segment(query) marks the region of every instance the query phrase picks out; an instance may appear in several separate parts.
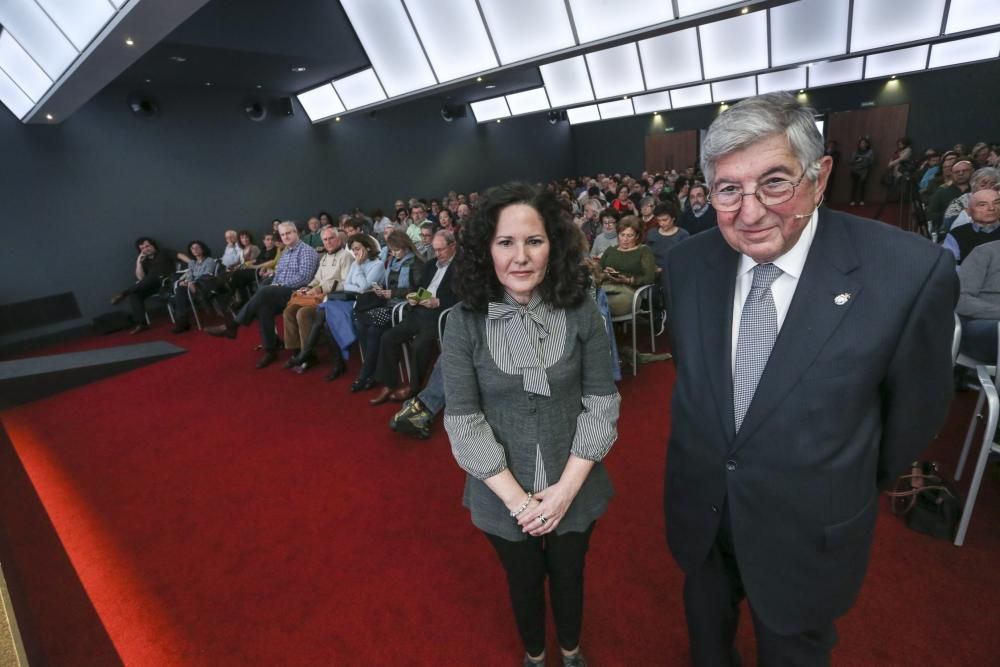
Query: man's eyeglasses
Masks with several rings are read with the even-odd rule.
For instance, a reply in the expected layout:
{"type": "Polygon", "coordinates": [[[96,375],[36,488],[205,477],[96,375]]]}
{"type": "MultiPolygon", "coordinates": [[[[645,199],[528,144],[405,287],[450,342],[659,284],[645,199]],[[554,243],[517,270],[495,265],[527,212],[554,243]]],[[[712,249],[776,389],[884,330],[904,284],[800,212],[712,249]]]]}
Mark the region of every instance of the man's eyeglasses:
{"type": "Polygon", "coordinates": [[[976,202],[973,207],[980,210],[986,210],[992,208],[1000,208],[1000,199],[989,201],[984,201],[976,202]]]}
{"type": "Polygon", "coordinates": [[[742,207],[743,199],[747,196],[754,195],[763,206],[775,206],[786,202],[793,198],[795,191],[805,176],[805,171],[797,181],[781,180],[775,180],[769,181],[759,186],[756,191],[744,193],[738,186],[728,185],[708,197],[712,205],[717,211],[728,212],[737,211],[742,207]]]}

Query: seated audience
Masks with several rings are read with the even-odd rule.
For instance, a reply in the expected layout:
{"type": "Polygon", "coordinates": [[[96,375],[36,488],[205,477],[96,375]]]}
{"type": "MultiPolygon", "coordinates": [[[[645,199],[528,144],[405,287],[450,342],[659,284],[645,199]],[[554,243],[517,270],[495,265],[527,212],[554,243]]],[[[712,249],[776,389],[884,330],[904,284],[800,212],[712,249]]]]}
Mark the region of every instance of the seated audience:
{"type": "Polygon", "coordinates": [[[324,252],[320,257],[318,268],[313,278],[307,285],[298,289],[283,311],[284,333],[284,347],[293,354],[284,367],[289,368],[296,367],[301,373],[316,360],[313,356],[303,357],[299,354],[317,318],[317,308],[325,296],[339,287],[346,278],[352,261],[352,256],[344,247],[345,233],[332,227],[326,227],[321,230],[324,252]]]}
{"type": "Polygon", "coordinates": [[[438,335],[438,317],[442,311],[454,305],[457,299],[452,286],[452,274],[450,270],[456,249],[455,235],[447,231],[440,231],[434,235],[432,243],[437,261],[427,263],[415,287],[424,289],[431,294],[430,298],[419,301],[407,299],[409,305],[401,322],[382,336],[375,378],[384,388],[370,403],[375,406],[389,400],[404,401],[418,391],[426,374],[438,335]],[[409,386],[397,389],[399,382],[398,366],[402,352],[401,347],[403,343],[409,343],[413,361],[409,386]]]}
{"type": "MultiPolygon", "coordinates": [[[[404,232],[395,229],[387,240],[390,256],[386,274],[380,285],[373,287],[373,292],[380,300],[378,304],[360,311],[361,303],[355,307],[354,322],[364,357],[363,369],[351,386],[352,393],[369,389],[375,386],[374,376],[377,364],[382,334],[391,327],[391,313],[394,306],[404,300],[406,295],[416,289],[416,282],[423,270],[424,263],[412,241],[404,232]]],[[[446,208],[438,213],[443,216],[451,214],[446,208]]]]}
{"type": "Polygon", "coordinates": [[[928,223],[933,230],[943,230],[944,215],[949,205],[956,198],[969,191],[970,187],[969,183],[973,169],[971,163],[967,160],[961,160],[954,163],[950,171],[952,181],[946,181],[935,190],[929,201],[927,208],[927,215],[928,223]]]}
{"type": "Polygon", "coordinates": [[[955,256],[956,262],[959,266],[975,247],[1000,239],[1000,194],[992,188],[987,188],[971,194],[966,211],[971,219],[971,224],[959,226],[951,230],[944,240],[943,246],[955,256]]]}
{"type": "Polygon", "coordinates": [[[970,180],[970,190],[956,199],[949,205],[944,214],[943,229],[947,231],[955,227],[972,222],[966,211],[971,193],[984,189],[1000,189],[1000,170],[990,167],[984,167],[974,172],[970,180]]]}
{"type": "Polygon", "coordinates": [[[377,208],[371,211],[371,216],[373,223],[372,229],[374,234],[378,237],[384,238],[384,228],[394,228],[393,222],[387,217],[383,213],[382,209],[377,208]]]}
{"type": "Polygon", "coordinates": [[[244,266],[255,262],[261,252],[260,248],[254,244],[253,234],[246,230],[240,230],[238,237],[239,244],[243,255],[243,264],[244,266]]]}
{"type": "Polygon", "coordinates": [[[188,254],[178,254],[178,259],[187,264],[187,268],[175,285],[174,316],[175,325],[171,333],[179,334],[190,329],[190,312],[191,302],[197,298],[205,299],[216,287],[216,275],[219,264],[217,260],[211,257],[211,250],[202,241],[192,241],[188,246],[188,254]]]}
{"type": "Polygon", "coordinates": [[[417,201],[411,208],[411,217],[409,226],[404,230],[415,244],[419,242],[420,238],[420,227],[426,220],[426,209],[423,203],[417,201]]]}
{"type": "Polygon", "coordinates": [[[617,197],[612,200],[611,206],[622,215],[635,214],[635,204],[630,198],[630,190],[628,186],[623,185],[618,188],[617,193],[617,197]]]}
{"type": "Polygon", "coordinates": [[[677,207],[671,202],[664,202],[657,205],[654,211],[654,216],[657,222],[657,227],[648,232],[646,238],[646,245],[653,251],[660,288],[663,296],[667,294],[666,278],[667,254],[681,242],[690,236],[687,231],[677,226],[676,222],[678,215],[677,207]]]}
{"type": "Polygon", "coordinates": [[[617,246],[618,240],[618,235],[617,226],[620,219],[619,213],[613,208],[609,207],[599,214],[602,226],[602,231],[594,239],[589,251],[590,257],[599,259],[609,247],[617,246]]]}
{"type": "Polygon", "coordinates": [[[644,234],[648,234],[648,232],[656,228],[657,224],[654,213],[654,209],[657,203],[657,198],[647,195],[641,198],[638,205],[640,214],[640,219],[643,226],[644,234]]]}
{"type": "Polygon", "coordinates": [[[227,271],[235,270],[243,265],[244,260],[243,249],[239,244],[238,231],[230,229],[225,231],[224,235],[225,241],[225,248],[221,258],[222,264],[227,271]]]}
{"type": "Polygon", "coordinates": [[[692,235],[717,227],[717,219],[716,212],[709,202],[707,186],[697,181],[688,188],[688,208],[682,215],[679,222],[680,226],[692,235]]]}
{"type": "Polygon", "coordinates": [[[439,213],[437,220],[438,229],[448,230],[455,234],[459,233],[458,232],[454,219],[450,211],[446,209],[442,209],[439,213]]]}
{"type": "MultiPolygon", "coordinates": [[[[431,261],[434,256],[434,252],[432,244],[434,233],[433,226],[430,222],[426,222],[421,226],[419,238],[415,245],[419,257],[425,262],[431,261]]],[[[449,209],[442,209],[443,212],[449,209]]]]}
{"type": "Polygon", "coordinates": [[[468,203],[462,202],[458,204],[456,211],[456,220],[455,225],[459,228],[467,225],[472,215],[472,210],[468,203]]]}
{"type": "Polygon", "coordinates": [[[974,359],[995,365],[997,358],[997,326],[1000,319],[1000,241],[991,241],[973,249],[958,270],[961,292],[956,311],[962,321],[961,351],[974,359]]]}
{"type": "Polygon", "coordinates": [[[322,247],[322,243],[320,235],[321,224],[318,217],[309,217],[306,223],[306,232],[301,237],[301,241],[314,248],[318,249],[322,247]]]}
{"type": "Polygon", "coordinates": [[[649,247],[641,244],[641,224],[637,216],[625,216],[618,224],[618,245],[607,249],[601,258],[602,276],[602,287],[607,295],[611,315],[616,316],[631,313],[633,297],[638,288],[654,282],[656,266],[653,254],[649,247]]]}
{"type": "Polygon", "coordinates": [[[155,241],[148,237],[141,237],[136,242],[137,256],[134,273],[137,282],[112,298],[111,303],[115,305],[128,298],[134,327],[130,333],[136,334],[148,328],[146,321],[145,300],[159,292],[165,278],[173,277],[177,255],[169,251],[161,251],[155,241]]]}
{"type": "Polygon", "coordinates": [[[258,319],[261,339],[264,353],[256,365],[258,369],[266,367],[278,357],[278,340],[274,325],[274,317],[283,310],[295,290],[309,283],[315,275],[319,262],[319,257],[315,250],[299,239],[297,225],[287,220],[278,226],[285,249],[277,265],[272,282],[268,285],[260,287],[238,313],[224,324],[206,329],[206,333],[215,336],[223,336],[233,339],[237,337],[239,327],[251,324],[254,319],[258,319]]]}

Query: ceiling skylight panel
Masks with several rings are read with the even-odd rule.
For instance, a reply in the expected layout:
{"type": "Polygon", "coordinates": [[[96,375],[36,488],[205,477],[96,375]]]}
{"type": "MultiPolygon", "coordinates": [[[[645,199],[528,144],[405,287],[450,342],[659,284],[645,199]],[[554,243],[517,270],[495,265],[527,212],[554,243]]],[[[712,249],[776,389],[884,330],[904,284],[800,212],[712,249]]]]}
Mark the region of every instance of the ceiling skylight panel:
{"type": "Polygon", "coordinates": [[[347,109],[354,109],[386,99],[386,96],[373,70],[369,68],[350,76],[332,82],[338,96],[347,109]]]}
{"type": "Polygon", "coordinates": [[[550,108],[549,102],[544,87],[538,88],[506,96],[506,100],[511,114],[516,115],[546,110],[550,108]]]}
{"type": "Polygon", "coordinates": [[[9,32],[4,31],[0,33],[0,67],[10,78],[28,97],[33,103],[37,103],[52,85],[52,81],[37,64],[30,57],[16,41],[9,32]]]}
{"type": "Polygon", "coordinates": [[[487,25],[502,64],[508,64],[571,47],[576,44],[564,2],[540,2],[536,0],[479,0],[487,25]]]}
{"type": "Polygon", "coordinates": [[[870,55],[866,57],[865,78],[869,79],[893,75],[925,69],[929,45],[921,45],[914,47],[870,55]]]}
{"type": "Polygon", "coordinates": [[[603,120],[634,115],[634,110],[631,100],[619,100],[615,101],[607,102],[598,105],[600,115],[603,120]]]}
{"type": "Polygon", "coordinates": [[[110,0],[110,1],[116,8],[120,8],[130,0],[110,0]]]}
{"type": "Polygon", "coordinates": [[[669,93],[665,91],[651,94],[637,96],[632,98],[633,106],[636,114],[667,110],[671,108],[669,93]]]}
{"type": "Polygon", "coordinates": [[[852,52],[867,50],[935,37],[939,34],[946,0],[854,0],[853,8],[851,47],[852,52]]]}
{"type": "Polygon", "coordinates": [[[698,28],[700,35],[705,79],[712,79],[750,71],[768,69],[767,13],[762,10],[733,18],[703,25],[698,28]]]}
{"type": "Polygon", "coordinates": [[[298,100],[305,111],[311,122],[313,122],[334,116],[345,111],[344,107],[331,84],[327,84],[297,95],[298,100]]]}
{"type": "Polygon", "coordinates": [[[596,98],[601,99],[645,90],[637,50],[634,42],[585,55],[596,98]]]}
{"type": "Polygon", "coordinates": [[[503,96],[470,103],[474,115],[478,124],[479,123],[510,117],[511,113],[507,105],[505,98],[503,96]]]}
{"type": "Polygon", "coordinates": [[[731,0],[678,0],[678,4],[679,16],[683,17],[707,11],[728,5],[737,4],[731,0]]]}
{"type": "Polygon", "coordinates": [[[20,120],[30,112],[34,104],[16,84],[0,69],[0,103],[2,103],[20,120]]]}
{"type": "Polygon", "coordinates": [[[929,67],[934,68],[1000,57],[1000,32],[948,42],[932,45],[929,67]]]}
{"type": "Polygon", "coordinates": [[[25,51],[30,54],[52,80],[58,79],[77,56],[78,52],[35,2],[5,2],[0,2],[0,24],[13,35],[25,51]]]}
{"type": "Polygon", "coordinates": [[[572,10],[572,17],[581,44],[670,21],[675,18],[670,0],[616,0],[612,3],[607,0],[568,0],[572,10]]]}
{"type": "Polygon", "coordinates": [[[713,100],[717,102],[732,101],[754,96],[757,94],[756,85],[756,77],[750,76],[741,78],[717,82],[711,84],[712,94],[713,100]]]}
{"type": "Polygon", "coordinates": [[[450,0],[445,3],[438,0],[404,0],[407,9],[439,82],[451,81],[478,72],[498,67],[498,63],[484,25],[475,0],[450,0]]]}
{"type": "Polygon", "coordinates": [[[71,41],[78,51],[83,51],[103,28],[115,13],[114,8],[105,0],[35,0],[71,41]]]}
{"type": "Polygon", "coordinates": [[[567,118],[571,125],[597,121],[601,119],[597,105],[591,105],[583,107],[579,107],[566,110],[567,118]]]}
{"type": "Polygon", "coordinates": [[[801,67],[797,68],[775,71],[757,75],[757,84],[758,94],[763,94],[771,92],[786,91],[796,91],[807,87],[806,68],[801,67]]]}
{"type": "Polygon", "coordinates": [[[702,77],[696,27],[640,41],[638,43],[647,88],[653,89],[662,88],[699,81],[702,77]]]}
{"type": "Polygon", "coordinates": [[[832,57],[846,53],[849,12],[849,0],[801,0],[775,7],[770,10],[771,47],[772,67],[832,57]]]}
{"type": "Polygon", "coordinates": [[[830,85],[857,81],[861,81],[863,70],[863,58],[859,57],[850,59],[816,64],[808,66],[808,86],[813,87],[830,85]]]}
{"type": "Polygon", "coordinates": [[[567,59],[544,65],[539,68],[550,103],[554,107],[566,106],[595,99],[583,55],[567,59]]]}
{"type": "Polygon", "coordinates": [[[360,41],[388,96],[393,97],[433,85],[437,82],[400,0],[340,0],[342,5],[360,41]]]}
{"type": "Polygon", "coordinates": [[[948,10],[947,22],[945,32],[948,34],[1000,24],[1000,2],[984,2],[980,0],[951,0],[948,10]]]}
{"type": "Polygon", "coordinates": [[[676,109],[713,103],[709,84],[700,85],[677,89],[670,91],[672,107],[676,109]]]}

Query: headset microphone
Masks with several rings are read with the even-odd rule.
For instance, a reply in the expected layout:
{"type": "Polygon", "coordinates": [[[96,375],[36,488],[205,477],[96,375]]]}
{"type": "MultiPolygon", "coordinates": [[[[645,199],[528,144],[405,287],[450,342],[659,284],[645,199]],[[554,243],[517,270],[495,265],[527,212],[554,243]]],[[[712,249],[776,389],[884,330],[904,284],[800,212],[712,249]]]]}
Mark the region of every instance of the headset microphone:
{"type": "Polygon", "coordinates": [[[791,216],[796,219],[808,218],[812,216],[818,208],[822,205],[825,195],[825,193],[821,195],[821,199],[817,204],[813,211],[808,214],[798,214],[791,216]]]}

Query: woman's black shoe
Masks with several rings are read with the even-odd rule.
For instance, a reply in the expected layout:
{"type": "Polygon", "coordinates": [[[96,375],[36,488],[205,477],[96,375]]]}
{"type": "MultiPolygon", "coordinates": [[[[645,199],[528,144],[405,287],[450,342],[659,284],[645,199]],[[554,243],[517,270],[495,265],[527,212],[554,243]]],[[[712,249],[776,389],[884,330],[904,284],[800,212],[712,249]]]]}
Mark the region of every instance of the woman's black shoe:
{"type": "Polygon", "coordinates": [[[355,393],[372,389],[376,383],[373,377],[363,378],[358,377],[352,384],[350,388],[351,393],[355,393]]]}
{"type": "Polygon", "coordinates": [[[346,372],[346,365],[341,357],[335,357],[334,366],[325,379],[327,381],[334,381],[346,372]]]}

